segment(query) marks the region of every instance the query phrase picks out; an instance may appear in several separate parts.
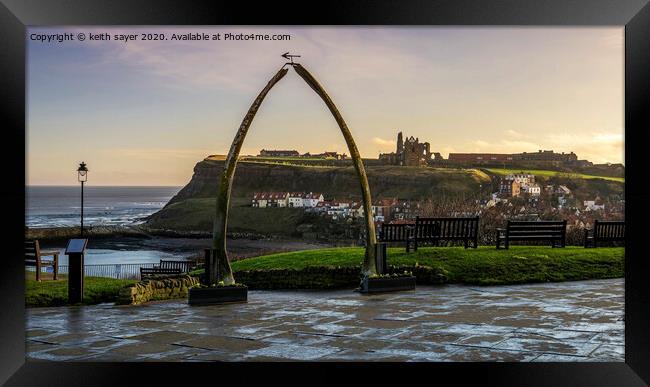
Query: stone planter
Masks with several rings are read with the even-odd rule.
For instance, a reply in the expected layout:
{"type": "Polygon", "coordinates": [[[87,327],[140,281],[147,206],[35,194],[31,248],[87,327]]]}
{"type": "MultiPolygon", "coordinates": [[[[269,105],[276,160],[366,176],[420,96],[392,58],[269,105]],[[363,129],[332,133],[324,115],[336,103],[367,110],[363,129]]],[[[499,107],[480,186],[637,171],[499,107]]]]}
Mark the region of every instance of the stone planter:
{"type": "Polygon", "coordinates": [[[389,292],[411,290],[415,290],[416,280],[416,276],[401,276],[399,277],[371,278],[365,277],[361,285],[361,293],[370,293],[389,292]]]}
{"type": "Polygon", "coordinates": [[[197,288],[190,288],[188,302],[191,305],[208,305],[230,303],[236,303],[247,302],[247,292],[248,288],[245,286],[225,286],[221,287],[197,288]]]}

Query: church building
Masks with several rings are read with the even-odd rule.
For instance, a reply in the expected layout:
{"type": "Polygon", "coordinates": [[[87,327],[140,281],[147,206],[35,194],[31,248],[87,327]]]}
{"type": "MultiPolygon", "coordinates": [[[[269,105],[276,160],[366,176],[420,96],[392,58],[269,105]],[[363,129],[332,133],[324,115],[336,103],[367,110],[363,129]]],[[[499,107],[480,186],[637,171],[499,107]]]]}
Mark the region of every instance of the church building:
{"type": "Polygon", "coordinates": [[[379,154],[379,160],[383,161],[385,164],[407,166],[422,166],[427,165],[428,161],[431,160],[430,144],[428,142],[420,143],[419,138],[407,137],[404,141],[402,132],[399,132],[397,138],[397,147],[396,152],[379,154]]]}

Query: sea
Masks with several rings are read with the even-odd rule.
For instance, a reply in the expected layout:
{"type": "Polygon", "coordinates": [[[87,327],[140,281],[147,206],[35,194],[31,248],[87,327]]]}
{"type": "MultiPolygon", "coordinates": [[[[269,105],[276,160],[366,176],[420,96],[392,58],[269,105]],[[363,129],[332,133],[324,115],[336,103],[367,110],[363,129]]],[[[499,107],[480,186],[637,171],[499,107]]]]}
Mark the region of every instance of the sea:
{"type": "MultiPolygon", "coordinates": [[[[144,187],[130,186],[126,187],[104,186],[85,186],[84,191],[84,225],[128,225],[142,223],[144,218],[161,209],[183,187],[144,187]]],[[[26,186],[26,226],[33,228],[79,226],[81,209],[81,193],[80,186],[26,186]]]]}
{"type": "MultiPolygon", "coordinates": [[[[84,190],[84,226],[133,225],[142,223],[146,217],[161,209],[183,187],[144,187],[86,186],[84,190]]],[[[81,195],[80,186],[26,186],[26,210],[25,225],[31,228],[43,228],[76,226],[80,225],[81,195]]],[[[170,260],[183,259],[183,254],[166,252],[162,250],[134,248],[130,251],[116,245],[114,249],[108,248],[93,248],[91,240],[85,258],[86,265],[113,264],[158,263],[161,259],[170,260]]],[[[67,257],[64,253],[66,246],[47,246],[49,250],[56,249],[61,251],[59,265],[67,265],[67,257]]]]}

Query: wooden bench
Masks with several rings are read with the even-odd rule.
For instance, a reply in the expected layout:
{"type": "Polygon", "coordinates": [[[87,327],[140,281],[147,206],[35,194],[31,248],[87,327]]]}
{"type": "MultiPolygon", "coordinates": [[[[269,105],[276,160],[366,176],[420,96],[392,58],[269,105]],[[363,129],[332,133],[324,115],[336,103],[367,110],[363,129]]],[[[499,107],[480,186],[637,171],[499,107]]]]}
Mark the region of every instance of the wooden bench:
{"type": "Polygon", "coordinates": [[[175,275],[188,272],[198,265],[195,261],[166,260],[161,259],[159,264],[151,268],[140,268],[140,278],[143,279],[150,276],[157,275],[175,275]]]}
{"type": "Polygon", "coordinates": [[[404,242],[406,247],[407,251],[409,251],[409,244],[410,238],[413,232],[414,224],[412,223],[391,224],[383,223],[380,230],[379,237],[379,242],[404,242]]]}
{"type": "Polygon", "coordinates": [[[511,241],[550,241],[552,247],[565,247],[566,243],[566,220],[561,221],[508,221],[506,229],[497,228],[496,233],[496,248],[499,249],[503,241],[507,250],[511,241]]]}
{"type": "Polygon", "coordinates": [[[585,229],[584,247],[597,247],[599,242],[604,242],[625,241],[625,221],[603,221],[595,220],[593,229],[585,229]]]}
{"type": "MultiPolygon", "coordinates": [[[[478,247],[479,216],[474,217],[444,217],[426,218],[416,217],[415,226],[409,241],[413,243],[414,251],[417,251],[418,245],[424,242],[433,242],[437,247],[441,241],[460,241],[464,242],[464,247],[468,248],[471,242],[473,248],[478,247]]],[[[407,243],[407,252],[409,252],[409,243],[407,243]]]]}
{"type": "Polygon", "coordinates": [[[25,266],[34,266],[36,271],[35,276],[37,281],[41,282],[41,267],[53,267],[53,280],[57,280],[58,272],[58,261],[59,251],[41,251],[38,239],[33,241],[25,241],[24,245],[25,247],[25,266]],[[52,256],[53,260],[43,260],[42,257],[46,257],[48,256],[52,256]]]}

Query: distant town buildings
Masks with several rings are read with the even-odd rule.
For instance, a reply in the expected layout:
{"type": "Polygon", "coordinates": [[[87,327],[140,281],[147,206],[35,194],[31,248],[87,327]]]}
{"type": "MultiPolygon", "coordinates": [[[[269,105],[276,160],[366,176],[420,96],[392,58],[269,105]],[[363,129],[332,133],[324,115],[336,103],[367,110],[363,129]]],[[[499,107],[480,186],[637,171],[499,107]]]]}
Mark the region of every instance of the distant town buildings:
{"type": "MultiPolygon", "coordinates": [[[[537,183],[534,175],[521,173],[504,176],[499,182],[499,190],[491,195],[464,203],[457,203],[445,208],[448,204],[437,204],[443,207],[437,207],[430,199],[422,200],[406,200],[395,198],[376,198],[371,205],[374,222],[378,225],[382,223],[412,223],[417,216],[431,216],[442,211],[447,216],[474,216],[486,211],[502,219],[537,220],[542,219],[550,213],[559,213],[576,225],[593,222],[594,216],[606,219],[621,219],[624,215],[624,199],[608,197],[608,206],[605,212],[605,202],[599,196],[592,200],[576,201],[570,189],[564,185],[546,185],[543,189],[537,183]],[[515,199],[522,196],[528,200],[515,199]]],[[[254,192],[250,205],[257,208],[284,207],[301,208],[307,213],[317,214],[329,220],[350,223],[364,217],[364,207],[360,199],[347,199],[325,198],[323,193],[313,192],[254,192]]]]}
{"type": "Polygon", "coordinates": [[[481,164],[512,164],[513,160],[513,154],[474,153],[449,153],[447,161],[450,164],[460,165],[481,164]]]}
{"type": "Polygon", "coordinates": [[[345,153],[341,154],[338,153],[334,151],[330,151],[332,152],[325,152],[317,154],[313,154],[313,155],[308,152],[302,155],[301,157],[310,158],[334,159],[339,160],[343,160],[347,159],[347,155],[345,153]]]}
{"type": "MultiPolygon", "coordinates": [[[[410,137],[404,138],[400,131],[397,136],[397,143],[395,152],[385,153],[380,153],[378,158],[381,163],[389,165],[414,166],[436,165],[441,166],[455,166],[460,167],[473,165],[478,166],[491,166],[514,167],[520,166],[533,167],[584,167],[593,166],[593,163],[586,160],[579,160],[575,153],[557,153],[552,150],[539,150],[535,152],[528,152],[507,154],[497,153],[449,153],[448,159],[444,159],[439,152],[431,152],[430,143],[426,142],[420,142],[418,138],[410,137]]],[[[533,192],[537,191],[536,187],[533,192]]]]}
{"type": "Polygon", "coordinates": [[[559,185],[555,190],[554,192],[559,195],[569,195],[571,194],[571,190],[567,187],[564,185],[559,185]]]}
{"type": "Polygon", "coordinates": [[[589,166],[594,164],[586,160],[579,160],[576,154],[572,152],[568,153],[556,153],[552,150],[538,150],[538,152],[528,152],[509,154],[487,153],[450,153],[446,163],[453,165],[480,165],[511,166],[523,165],[545,167],[552,166],[556,167],[565,166],[589,166]]]}
{"type": "Polygon", "coordinates": [[[251,205],[254,207],[258,207],[262,208],[269,207],[287,207],[288,192],[254,192],[251,205]]]}
{"type": "Polygon", "coordinates": [[[520,183],[519,183],[514,180],[510,180],[502,178],[499,183],[499,194],[503,197],[518,197],[521,192],[521,187],[520,183]]]}
{"type": "Polygon", "coordinates": [[[397,198],[391,199],[381,199],[377,200],[373,203],[372,208],[373,214],[378,221],[384,221],[387,219],[392,219],[397,206],[399,204],[397,198]]]}
{"type": "Polygon", "coordinates": [[[583,203],[585,207],[584,211],[589,211],[604,210],[605,206],[599,198],[594,199],[596,200],[587,200],[583,202],[583,203]]]}
{"type": "Polygon", "coordinates": [[[293,150],[268,150],[262,149],[259,154],[260,157],[299,157],[300,155],[299,151],[293,150]]]}
{"type": "Polygon", "coordinates": [[[503,197],[517,197],[522,194],[526,194],[530,197],[537,197],[541,195],[541,188],[535,181],[535,176],[531,174],[521,173],[517,174],[509,174],[502,178],[499,183],[499,194],[503,197]]]}
{"type": "Polygon", "coordinates": [[[530,185],[535,183],[535,176],[531,174],[521,173],[517,174],[510,174],[505,176],[504,179],[507,180],[512,180],[522,185],[530,185]]]}
{"type": "Polygon", "coordinates": [[[259,208],[276,207],[315,207],[320,202],[324,200],[322,193],[305,193],[273,192],[254,192],[251,202],[251,206],[259,208]]]}
{"type": "Polygon", "coordinates": [[[292,193],[289,193],[287,199],[287,207],[304,207],[303,199],[304,193],[300,192],[296,192],[292,193]]]}
{"type": "Polygon", "coordinates": [[[270,150],[262,149],[257,157],[291,157],[314,158],[331,159],[342,160],[347,159],[346,153],[340,154],[334,151],[327,151],[322,153],[316,154],[311,154],[308,152],[301,155],[297,150],[270,150]]]}
{"type": "Polygon", "coordinates": [[[324,201],[324,196],[320,193],[315,193],[309,192],[311,193],[303,194],[303,207],[314,207],[319,203],[324,201]]]}
{"type": "Polygon", "coordinates": [[[534,184],[531,184],[527,185],[521,185],[521,193],[523,193],[533,197],[542,195],[541,194],[541,187],[538,185],[534,184]]]}

